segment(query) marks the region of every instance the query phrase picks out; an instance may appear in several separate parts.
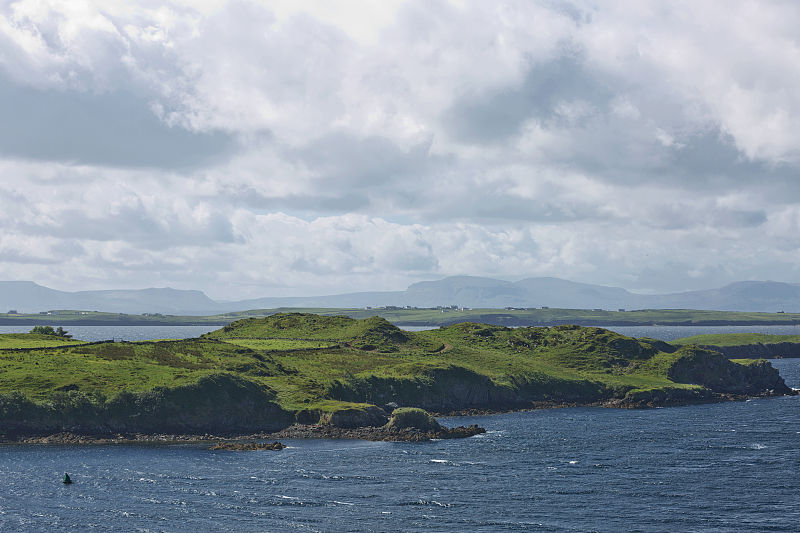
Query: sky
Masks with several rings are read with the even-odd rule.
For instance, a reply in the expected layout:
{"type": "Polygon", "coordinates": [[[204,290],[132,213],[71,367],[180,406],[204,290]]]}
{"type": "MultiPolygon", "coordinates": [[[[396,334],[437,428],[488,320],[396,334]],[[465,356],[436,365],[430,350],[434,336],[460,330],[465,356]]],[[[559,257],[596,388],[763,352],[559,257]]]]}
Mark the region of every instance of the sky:
{"type": "Polygon", "coordinates": [[[202,290],[219,299],[404,289],[410,283],[458,274],[511,280],[545,275],[654,293],[717,287],[736,280],[800,281],[800,6],[793,1],[485,1],[481,0],[159,1],[0,0],[0,280],[30,280],[61,290],[161,287],[202,290]]]}

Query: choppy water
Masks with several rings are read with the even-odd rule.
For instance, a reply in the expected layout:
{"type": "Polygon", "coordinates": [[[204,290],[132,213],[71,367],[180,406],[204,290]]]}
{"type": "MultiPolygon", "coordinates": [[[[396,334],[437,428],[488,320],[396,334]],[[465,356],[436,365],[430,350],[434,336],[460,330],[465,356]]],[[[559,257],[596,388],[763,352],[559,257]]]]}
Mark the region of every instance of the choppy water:
{"type": "MultiPolygon", "coordinates": [[[[0,446],[0,531],[418,531],[710,531],[800,531],[800,453],[800,396],[652,410],[573,408],[441,420],[450,425],[477,423],[487,428],[487,434],[468,439],[415,444],[318,440],[285,440],[290,447],[280,452],[213,452],[200,445],[0,446]],[[59,482],[66,470],[75,482],[67,487],[59,482]]],[[[791,386],[800,387],[800,358],[772,361],[791,386]]]]}
{"type": "MultiPolygon", "coordinates": [[[[417,531],[797,531],[800,518],[796,495],[800,494],[800,426],[797,422],[800,397],[649,410],[624,410],[593,408],[556,409],[471,418],[443,419],[447,423],[480,423],[489,433],[468,439],[415,444],[350,441],[284,441],[290,447],[280,452],[213,452],[197,445],[105,446],[0,446],[0,475],[5,485],[0,493],[0,531],[379,531],[394,530],[417,531]],[[64,487],[59,478],[67,470],[75,483],[64,487]]],[[[794,386],[800,386],[800,359],[775,361],[794,386]]]]}

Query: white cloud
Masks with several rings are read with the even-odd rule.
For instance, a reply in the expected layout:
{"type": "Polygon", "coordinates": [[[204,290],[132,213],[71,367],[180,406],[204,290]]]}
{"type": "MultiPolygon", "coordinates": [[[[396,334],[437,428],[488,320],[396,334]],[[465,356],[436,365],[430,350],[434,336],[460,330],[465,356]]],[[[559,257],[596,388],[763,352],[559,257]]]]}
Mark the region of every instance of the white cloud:
{"type": "Polygon", "coordinates": [[[648,289],[678,289],[754,277],[792,279],[797,276],[798,192],[800,89],[800,48],[796,35],[800,8],[787,2],[586,2],[370,1],[328,2],[68,2],[21,0],[0,6],[0,104],[9,134],[0,134],[0,278],[29,278],[61,288],[165,285],[204,289],[224,297],[402,288],[412,282],[455,273],[512,277],[548,275],[648,289]]]}

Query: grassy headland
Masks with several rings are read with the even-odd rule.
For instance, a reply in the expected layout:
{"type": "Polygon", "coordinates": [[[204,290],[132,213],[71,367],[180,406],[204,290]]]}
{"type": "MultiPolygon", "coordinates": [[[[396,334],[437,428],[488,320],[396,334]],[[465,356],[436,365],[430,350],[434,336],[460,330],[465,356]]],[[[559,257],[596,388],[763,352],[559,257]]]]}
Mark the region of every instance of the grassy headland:
{"type": "Polygon", "coordinates": [[[693,344],[717,351],[730,358],[752,357],[769,358],[792,357],[800,357],[800,335],[776,335],[753,333],[730,333],[728,334],[714,334],[698,335],[674,340],[670,343],[677,346],[683,346],[693,344]]]}
{"type": "Polygon", "coordinates": [[[746,395],[790,394],[775,370],[765,361],[732,362],[715,352],[692,345],[679,348],[660,341],[629,338],[601,328],[572,326],[510,328],[469,322],[422,332],[404,332],[378,316],[362,320],[294,313],[239,320],[197,339],[149,342],[109,342],[36,346],[42,340],[16,334],[6,342],[28,342],[30,349],[0,349],[0,435],[37,434],[75,429],[97,433],[132,432],[206,432],[227,433],[278,430],[296,421],[347,427],[385,424],[387,406],[415,407],[437,412],[516,409],[546,404],[601,404],[623,406],[672,405],[746,395]]]}

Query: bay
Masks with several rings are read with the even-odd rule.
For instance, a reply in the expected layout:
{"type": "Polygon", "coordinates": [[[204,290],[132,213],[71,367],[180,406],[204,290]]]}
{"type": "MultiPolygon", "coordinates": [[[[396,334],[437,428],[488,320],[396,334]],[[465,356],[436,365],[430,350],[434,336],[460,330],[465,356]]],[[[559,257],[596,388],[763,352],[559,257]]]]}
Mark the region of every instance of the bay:
{"type": "MultiPolygon", "coordinates": [[[[798,531],[800,512],[796,503],[800,487],[799,422],[800,396],[647,410],[588,408],[551,409],[476,417],[441,418],[446,425],[481,424],[488,433],[463,440],[410,443],[316,440],[285,440],[288,448],[280,452],[212,452],[202,445],[0,445],[0,531],[389,531],[642,531],[798,531]],[[59,481],[66,470],[75,483],[65,487],[59,481]]],[[[771,360],[790,386],[800,388],[800,359],[771,360]]],[[[120,331],[128,339],[195,336],[201,333],[171,328],[157,331],[120,331]]],[[[688,334],[658,326],[641,334],[658,338],[688,334]]],[[[108,339],[108,328],[91,334],[108,339]]],[[[690,334],[711,332],[706,328],[692,328],[690,334]]]]}
{"type": "MultiPolygon", "coordinates": [[[[0,530],[5,531],[379,531],[392,530],[415,531],[797,531],[800,515],[796,502],[800,487],[800,428],[797,423],[799,396],[649,410],[586,408],[552,409],[487,416],[441,419],[446,424],[479,423],[489,432],[469,439],[410,444],[320,440],[287,440],[288,448],[280,452],[213,452],[200,445],[106,445],[100,446],[0,445],[0,475],[5,485],[0,494],[0,530]],[[66,487],[59,482],[64,470],[69,472],[75,484],[66,487]]],[[[800,386],[800,359],[774,361],[794,387],[800,386]]]]}

